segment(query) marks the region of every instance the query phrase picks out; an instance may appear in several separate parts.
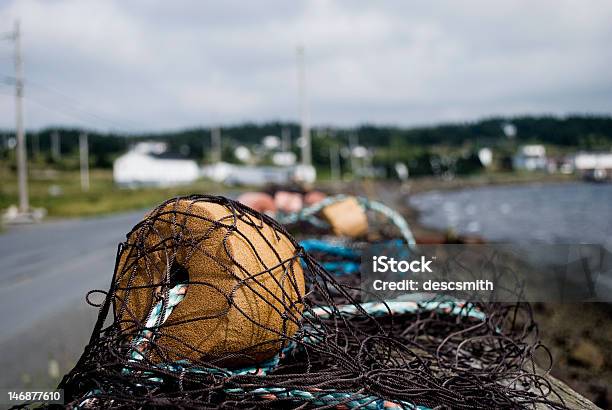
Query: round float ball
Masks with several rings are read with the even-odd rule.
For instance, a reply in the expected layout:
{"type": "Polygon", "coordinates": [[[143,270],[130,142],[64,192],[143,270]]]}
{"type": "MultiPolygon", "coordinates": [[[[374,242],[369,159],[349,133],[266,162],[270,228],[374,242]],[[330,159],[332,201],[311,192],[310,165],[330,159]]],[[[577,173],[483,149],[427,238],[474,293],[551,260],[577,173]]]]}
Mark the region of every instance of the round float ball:
{"type": "Polygon", "coordinates": [[[120,330],[128,343],[144,331],[143,326],[156,304],[168,294],[168,290],[180,283],[184,283],[188,286],[184,298],[176,305],[165,322],[153,330],[154,336],[144,357],[156,363],[186,360],[195,364],[231,367],[257,364],[278,354],[283,342],[294,335],[299,326],[304,292],[304,276],[294,241],[272,226],[272,222],[233,202],[219,197],[195,197],[168,201],[154,210],[128,234],[127,241],[123,244],[115,271],[114,310],[120,324],[120,330]]]}

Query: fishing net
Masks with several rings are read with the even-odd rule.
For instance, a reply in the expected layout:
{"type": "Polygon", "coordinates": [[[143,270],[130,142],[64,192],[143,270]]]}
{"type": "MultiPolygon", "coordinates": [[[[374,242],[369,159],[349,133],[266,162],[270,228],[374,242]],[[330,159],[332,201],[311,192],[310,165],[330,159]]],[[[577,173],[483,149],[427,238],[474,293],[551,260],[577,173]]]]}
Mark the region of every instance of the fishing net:
{"type": "Polygon", "coordinates": [[[127,236],[127,240],[119,246],[113,278],[108,291],[91,291],[89,301],[97,292],[104,295],[92,337],[77,365],[60,383],[68,406],[82,408],[177,406],[185,408],[401,408],[412,409],[441,408],[468,409],[564,407],[548,381],[536,371],[534,358],[541,348],[529,305],[486,304],[431,300],[419,303],[395,300],[360,303],[353,285],[340,282],[335,274],[323,268],[278,222],[243,205],[222,197],[197,195],[169,200],[152,211],[127,236]]]}
{"type": "Polygon", "coordinates": [[[297,212],[284,213],[280,212],[276,217],[290,232],[298,236],[306,234],[316,234],[321,235],[337,233],[338,230],[346,236],[360,237],[369,241],[376,241],[401,238],[408,246],[412,246],[416,243],[414,237],[406,221],[397,211],[378,201],[374,201],[364,197],[355,197],[343,194],[338,194],[324,199],[297,212]],[[335,214],[339,220],[337,225],[330,221],[331,218],[326,217],[326,210],[335,207],[340,207],[335,214]],[[357,232],[360,221],[365,231],[361,233],[357,232]],[[354,215],[364,213],[362,222],[354,215]],[[353,236],[349,233],[358,233],[353,236]]]}
{"type": "Polygon", "coordinates": [[[380,202],[371,200],[366,197],[338,194],[326,198],[296,212],[288,213],[281,213],[276,217],[299,241],[300,246],[328,272],[334,275],[336,280],[347,288],[356,301],[360,300],[360,289],[361,281],[360,266],[365,249],[386,251],[390,251],[398,256],[402,255],[407,256],[407,251],[414,249],[416,243],[412,232],[403,216],[393,209],[380,202]],[[355,232],[360,224],[365,230],[363,234],[350,236],[341,234],[343,232],[355,232]],[[337,205],[341,206],[338,210],[330,212],[325,211],[337,205]],[[348,218],[344,215],[353,213],[348,218]]]}

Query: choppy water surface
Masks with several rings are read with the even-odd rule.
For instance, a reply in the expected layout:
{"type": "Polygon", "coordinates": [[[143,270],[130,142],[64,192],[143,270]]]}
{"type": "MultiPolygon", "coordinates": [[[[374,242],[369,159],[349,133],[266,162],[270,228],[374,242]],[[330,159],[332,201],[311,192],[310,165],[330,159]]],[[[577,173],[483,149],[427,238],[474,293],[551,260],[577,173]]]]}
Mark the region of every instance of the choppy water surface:
{"type": "Polygon", "coordinates": [[[565,184],[540,184],[513,186],[496,186],[445,192],[434,191],[412,196],[409,203],[421,212],[421,221],[424,225],[439,229],[452,229],[461,234],[476,234],[493,241],[533,241],[549,243],[579,243],[612,244],[612,184],[569,183],[565,184]]]}

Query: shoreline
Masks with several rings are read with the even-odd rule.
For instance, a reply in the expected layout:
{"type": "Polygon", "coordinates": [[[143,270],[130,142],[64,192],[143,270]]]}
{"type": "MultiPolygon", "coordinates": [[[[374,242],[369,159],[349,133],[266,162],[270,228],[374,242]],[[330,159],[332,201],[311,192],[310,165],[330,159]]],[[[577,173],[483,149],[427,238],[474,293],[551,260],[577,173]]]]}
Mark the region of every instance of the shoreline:
{"type": "Polygon", "coordinates": [[[421,177],[412,179],[408,181],[409,193],[416,194],[433,191],[448,191],[482,187],[499,186],[508,186],[532,184],[546,184],[563,183],[580,182],[584,181],[577,175],[553,174],[547,174],[538,172],[522,173],[487,173],[455,178],[451,180],[443,180],[439,178],[431,177],[421,177]]]}
{"type": "Polygon", "coordinates": [[[402,212],[415,236],[438,237],[444,236],[450,239],[466,239],[470,242],[488,242],[487,238],[477,235],[461,235],[450,229],[443,230],[427,226],[421,223],[420,216],[421,212],[410,204],[410,196],[439,191],[444,192],[500,186],[515,186],[539,184],[563,184],[584,182],[577,175],[543,174],[535,173],[534,175],[528,174],[494,174],[457,178],[449,181],[445,181],[438,178],[424,177],[412,180],[402,187],[404,191],[396,205],[400,207],[402,212]]]}
{"type": "MultiPolygon", "coordinates": [[[[573,389],[593,402],[605,408],[612,400],[612,365],[606,357],[612,357],[612,347],[609,343],[611,334],[609,316],[612,311],[612,305],[588,303],[575,304],[545,303],[534,303],[532,312],[539,327],[541,340],[550,350],[553,360],[551,375],[565,382],[573,389]]],[[[409,196],[435,191],[443,192],[497,186],[513,186],[535,184],[547,184],[579,183],[583,180],[575,176],[562,178],[546,175],[536,175],[532,178],[493,178],[481,177],[446,181],[436,180],[432,178],[416,179],[410,182],[409,189],[400,190],[400,185],[383,187],[379,190],[395,191],[395,201],[389,205],[396,206],[407,221],[415,237],[438,241],[443,240],[458,243],[487,243],[487,238],[471,235],[458,235],[450,230],[444,230],[428,227],[420,222],[420,211],[410,205],[409,196]]]]}

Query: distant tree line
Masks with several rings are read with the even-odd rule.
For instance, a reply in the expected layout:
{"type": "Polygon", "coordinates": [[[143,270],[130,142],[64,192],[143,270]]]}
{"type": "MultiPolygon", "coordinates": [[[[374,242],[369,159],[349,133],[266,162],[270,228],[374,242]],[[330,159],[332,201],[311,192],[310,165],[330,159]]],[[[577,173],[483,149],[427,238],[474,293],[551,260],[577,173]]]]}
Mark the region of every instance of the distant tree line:
{"type": "MultiPolygon", "coordinates": [[[[565,117],[545,116],[528,116],[508,118],[498,117],[469,122],[410,128],[366,124],[355,128],[319,127],[313,130],[313,163],[319,167],[328,167],[331,146],[335,145],[346,155],[346,147],[352,141],[369,148],[374,157],[374,164],[390,169],[396,161],[402,161],[408,164],[411,174],[429,174],[433,172],[432,163],[444,168],[446,159],[453,157],[453,165],[460,172],[473,172],[478,169],[475,153],[478,148],[486,146],[493,147],[509,156],[519,143],[541,143],[566,149],[609,150],[612,145],[612,116],[574,115],[565,117]],[[510,138],[503,131],[504,124],[512,124],[516,130],[516,135],[510,138]]],[[[61,141],[62,160],[55,165],[69,168],[77,165],[73,160],[78,153],[78,137],[81,132],[88,132],[92,166],[104,168],[111,167],[114,158],[123,153],[134,143],[145,140],[167,141],[170,150],[200,161],[205,161],[210,150],[210,129],[205,127],[187,129],[155,133],[123,134],[114,132],[102,133],[96,131],[71,128],[48,128],[37,131],[28,131],[28,149],[30,157],[34,151],[40,154],[34,160],[52,165],[56,162],[51,152],[53,133],[57,133],[61,141]]],[[[222,128],[223,153],[225,160],[234,161],[233,150],[238,145],[252,146],[260,143],[264,136],[273,135],[280,136],[284,127],[292,137],[292,150],[299,154],[299,149],[295,143],[300,131],[298,123],[269,122],[264,124],[246,123],[222,128]]],[[[0,132],[2,140],[0,161],[12,160],[5,142],[14,136],[12,131],[0,132]]],[[[347,158],[342,158],[343,165],[347,166],[347,158]]]]}

